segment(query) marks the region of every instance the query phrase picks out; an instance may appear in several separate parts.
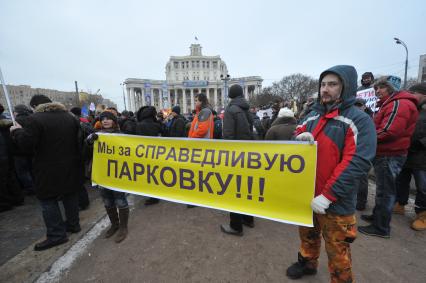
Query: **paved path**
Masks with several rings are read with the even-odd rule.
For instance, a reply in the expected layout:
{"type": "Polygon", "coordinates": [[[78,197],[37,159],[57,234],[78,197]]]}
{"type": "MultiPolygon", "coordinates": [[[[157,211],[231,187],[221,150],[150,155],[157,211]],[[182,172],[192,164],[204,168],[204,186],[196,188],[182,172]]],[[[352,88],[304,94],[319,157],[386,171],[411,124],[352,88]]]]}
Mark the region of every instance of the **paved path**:
{"type": "MultiPolygon", "coordinates": [[[[228,221],[227,213],[211,209],[199,208],[187,209],[185,205],[164,202],[145,208],[142,197],[130,197],[133,203],[129,227],[129,237],[123,242],[117,245],[113,240],[95,236],[104,230],[105,220],[92,225],[84,237],[80,236],[74,251],[68,247],[61,252],[62,255],[68,250],[64,257],[57,256],[60,260],[55,263],[48,273],[44,273],[37,282],[51,282],[56,280],[62,282],[292,282],[285,277],[285,269],[296,260],[299,243],[297,227],[267,220],[256,219],[256,227],[252,229],[247,228],[243,237],[228,236],[220,232],[219,225],[228,221]]],[[[393,217],[391,239],[385,239],[370,237],[360,234],[352,246],[353,260],[353,267],[357,282],[426,282],[426,232],[417,232],[410,229],[409,225],[414,215],[411,204],[407,217],[398,215],[393,217]]],[[[315,276],[304,278],[296,282],[328,282],[327,259],[324,249],[320,259],[319,273],[315,276]]],[[[374,184],[370,184],[370,205],[374,192],[374,184]]],[[[41,254],[31,252],[26,255],[33,259],[41,254]]],[[[0,272],[0,281],[4,280],[2,266],[0,272]]],[[[37,274],[47,270],[40,267],[37,274]]],[[[31,282],[27,280],[13,281],[7,282],[31,282]]],[[[97,206],[98,211],[102,211],[103,207],[97,206]]],[[[365,224],[361,219],[359,224],[365,224]]]]}

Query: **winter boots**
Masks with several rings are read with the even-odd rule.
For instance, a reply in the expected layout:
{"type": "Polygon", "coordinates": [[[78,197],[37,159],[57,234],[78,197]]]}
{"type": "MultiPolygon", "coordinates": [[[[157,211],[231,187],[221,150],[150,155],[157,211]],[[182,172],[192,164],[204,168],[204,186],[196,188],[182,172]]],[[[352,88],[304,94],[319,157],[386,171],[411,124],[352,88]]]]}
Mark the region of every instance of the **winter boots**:
{"type": "Polygon", "coordinates": [[[421,211],[423,212],[418,213],[415,220],[413,222],[411,226],[413,230],[421,231],[426,230],[426,211],[421,211]]]}
{"type": "Polygon", "coordinates": [[[403,205],[401,205],[397,202],[396,202],[393,208],[392,212],[395,214],[404,215],[405,213],[405,206],[403,205]]]}
{"type": "Polygon", "coordinates": [[[304,276],[305,275],[314,275],[317,273],[317,269],[313,266],[308,266],[310,265],[307,259],[303,257],[299,252],[298,254],[298,262],[295,263],[288,267],[286,274],[291,279],[298,279],[304,276]]]}
{"type": "Polygon", "coordinates": [[[119,243],[124,240],[127,236],[128,232],[127,225],[128,227],[129,210],[128,206],[127,208],[123,208],[119,209],[119,227],[118,232],[115,238],[115,242],[118,243],[119,243]]]}
{"type": "Polygon", "coordinates": [[[109,228],[105,234],[105,238],[109,238],[115,234],[115,233],[119,228],[119,219],[117,211],[117,209],[114,205],[114,207],[107,208],[109,207],[105,207],[111,223],[111,227],[109,228]]]}

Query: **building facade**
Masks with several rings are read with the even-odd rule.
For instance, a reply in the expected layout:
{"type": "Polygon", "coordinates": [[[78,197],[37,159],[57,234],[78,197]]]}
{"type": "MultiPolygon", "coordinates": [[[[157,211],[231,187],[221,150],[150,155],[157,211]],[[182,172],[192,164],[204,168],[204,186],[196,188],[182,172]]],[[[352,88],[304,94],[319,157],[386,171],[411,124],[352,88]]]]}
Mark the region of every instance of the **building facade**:
{"type": "Polygon", "coordinates": [[[130,111],[137,111],[141,106],[150,105],[154,106],[158,109],[170,108],[175,105],[180,105],[183,113],[188,113],[195,108],[195,95],[202,93],[206,94],[212,107],[216,110],[224,108],[227,102],[227,89],[234,84],[240,84],[244,90],[244,94],[247,99],[254,95],[260,94],[262,85],[262,78],[258,76],[254,76],[237,78],[230,78],[226,64],[219,56],[206,56],[202,55],[202,47],[198,44],[192,44],[190,47],[190,56],[171,56],[166,65],[166,80],[157,80],[130,78],[126,79],[124,83],[126,87],[127,95],[127,106],[130,111]]]}
{"type": "MultiPolygon", "coordinates": [[[[81,100],[83,92],[78,95],[74,92],[68,92],[55,90],[51,89],[37,88],[33,88],[28,85],[20,85],[16,86],[12,85],[6,85],[10,100],[13,107],[19,104],[23,104],[29,106],[29,103],[33,95],[40,94],[46,95],[48,97],[53,101],[62,103],[68,110],[76,106],[80,106],[86,102],[81,100]]],[[[93,102],[97,104],[103,104],[109,107],[117,107],[115,103],[108,99],[104,99],[101,95],[96,95],[95,101],[88,100],[88,103],[93,102]]],[[[3,88],[0,84],[0,102],[7,110],[7,103],[6,98],[3,92],[3,88]]],[[[85,95],[90,98],[90,94],[85,95]]]]}
{"type": "Polygon", "coordinates": [[[421,83],[426,82],[426,54],[420,56],[419,65],[418,82],[421,83]]]}

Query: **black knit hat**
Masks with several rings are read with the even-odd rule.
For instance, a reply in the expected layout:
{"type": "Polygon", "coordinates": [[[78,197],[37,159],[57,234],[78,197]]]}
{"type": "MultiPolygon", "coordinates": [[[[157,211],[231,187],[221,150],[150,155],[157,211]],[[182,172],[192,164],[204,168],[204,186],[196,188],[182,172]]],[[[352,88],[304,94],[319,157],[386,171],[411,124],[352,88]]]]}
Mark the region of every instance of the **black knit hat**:
{"type": "Polygon", "coordinates": [[[99,119],[101,121],[106,118],[107,119],[114,121],[116,124],[117,122],[117,118],[113,113],[108,111],[105,111],[100,114],[99,119]]]}
{"type": "Polygon", "coordinates": [[[230,87],[228,95],[229,98],[235,98],[241,96],[243,96],[243,90],[241,86],[237,84],[235,84],[230,87]]]}
{"type": "Polygon", "coordinates": [[[180,115],[181,111],[180,107],[177,105],[172,108],[172,112],[174,112],[178,115],[180,115]]]}
{"type": "Polygon", "coordinates": [[[41,104],[49,103],[53,102],[46,96],[41,94],[37,94],[33,96],[30,101],[30,105],[32,108],[36,108],[37,106],[41,104]]]}
{"type": "Polygon", "coordinates": [[[426,83],[420,83],[415,85],[414,85],[409,88],[409,91],[414,92],[420,93],[424,95],[426,95],[426,83]]]}

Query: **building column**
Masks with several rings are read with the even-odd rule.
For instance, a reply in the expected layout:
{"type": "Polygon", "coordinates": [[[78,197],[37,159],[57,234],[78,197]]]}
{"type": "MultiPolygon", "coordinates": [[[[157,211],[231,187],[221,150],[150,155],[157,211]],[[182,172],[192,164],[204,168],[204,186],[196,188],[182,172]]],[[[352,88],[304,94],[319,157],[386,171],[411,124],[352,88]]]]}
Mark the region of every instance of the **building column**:
{"type": "Polygon", "coordinates": [[[183,97],[183,101],[182,99],[183,103],[183,113],[187,113],[187,108],[186,93],[186,89],[182,89],[183,97]]]}
{"type": "Polygon", "coordinates": [[[247,101],[249,98],[248,87],[249,86],[245,85],[244,90],[244,95],[247,101]]]}
{"type": "Polygon", "coordinates": [[[171,100],[171,90],[167,89],[167,94],[168,104],[169,108],[172,108],[173,106],[171,100]]]}
{"type": "Polygon", "coordinates": [[[130,88],[126,88],[127,104],[127,110],[128,108],[130,112],[131,111],[131,107],[130,96],[130,88]]]}
{"type": "Polygon", "coordinates": [[[129,105],[131,110],[134,111],[135,111],[135,107],[134,94],[134,88],[132,88],[134,87],[130,88],[130,100],[129,98],[130,105],[129,105]]]}
{"type": "Polygon", "coordinates": [[[191,88],[191,94],[190,92],[191,100],[191,107],[192,109],[190,110],[194,110],[195,108],[195,103],[194,94],[194,90],[195,89],[191,88]]]}
{"type": "Polygon", "coordinates": [[[158,90],[160,102],[159,105],[160,109],[163,109],[164,108],[163,101],[163,90],[159,88],[158,90]]]}

